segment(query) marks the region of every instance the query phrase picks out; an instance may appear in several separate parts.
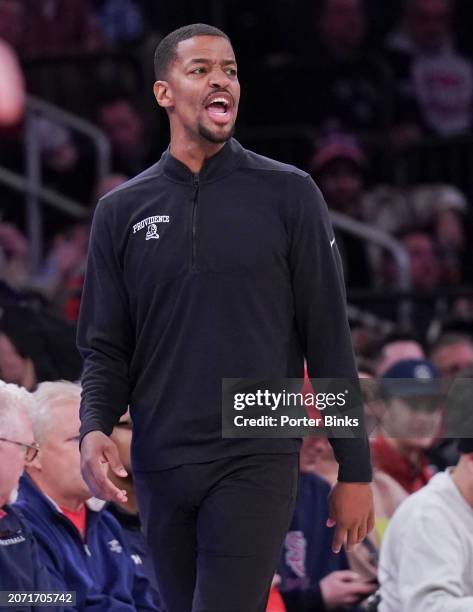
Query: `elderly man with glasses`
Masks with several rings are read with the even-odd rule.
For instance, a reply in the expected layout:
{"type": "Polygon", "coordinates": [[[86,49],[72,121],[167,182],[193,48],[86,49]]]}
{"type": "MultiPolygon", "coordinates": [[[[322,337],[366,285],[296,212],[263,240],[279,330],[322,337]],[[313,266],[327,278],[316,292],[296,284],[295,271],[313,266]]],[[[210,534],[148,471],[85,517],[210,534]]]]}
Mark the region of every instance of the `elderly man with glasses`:
{"type": "MultiPolygon", "coordinates": [[[[31,402],[31,395],[25,389],[0,381],[0,591],[41,591],[54,589],[52,578],[41,561],[38,545],[21,513],[10,505],[16,500],[19,480],[26,464],[34,460],[40,447],[34,442],[32,427],[28,412],[31,402]]],[[[24,604],[22,610],[33,610],[32,606],[24,604]]],[[[8,602],[0,602],[0,609],[3,609],[2,604],[8,602]]]]}

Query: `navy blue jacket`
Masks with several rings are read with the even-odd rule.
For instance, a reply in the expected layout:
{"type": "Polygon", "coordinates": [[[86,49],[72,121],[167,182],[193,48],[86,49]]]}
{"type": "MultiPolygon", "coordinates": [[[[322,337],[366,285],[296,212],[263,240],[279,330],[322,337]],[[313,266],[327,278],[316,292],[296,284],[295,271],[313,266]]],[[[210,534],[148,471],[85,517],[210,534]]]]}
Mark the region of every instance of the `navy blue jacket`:
{"type": "Polygon", "coordinates": [[[76,606],[72,608],[67,607],[66,611],[85,609],[89,612],[125,612],[146,611],[153,612],[157,610],[151,600],[148,582],[133,559],[125,544],[121,528],[115,518],[106,510],[95,511],[87,509],[86,541],[84,542],[75,526],[52,501],[42,494],[29,477],[23,476],[21,480],[20,495],[18,505],[32,529],[40,548],[41,556],[48,570],[53,576],[56,591],[76,591],[76,606]]]}
{"type": "Polygon", "coordinates": [[[139,515],[130,513],[123,509],[117,504],[110,502],[106,507],[109,512],[116,518],[122,529],[123,535],[128,546],[129,551],[141,566],[143,573],[149,581],[151,597],[159,609],[160,605],[160,599],[158,585],[151,558],[139,515]]]}
{"type": "Polygon", "coordinates": [[[327,528],[329,484],[322,478],[314,474],[301,473],[295,511],[290,528],[285,538],[280,561],[277,572],[282,580],[279,587],[287,608],[288,612],[319,612],[325,609],[319,586],[319,582],[326,576],[334,571],[349,569],[347,558],[343,550],[338,554],[332,553],[331,546],[335,528],[327,528]]]}
{"type": "MultiPolygon", "coordinates": [[[[53,580],[40,556],[37,543],[27,523],[19,511],[8,505],[1,508],[6,514],[0,520],[0,590],[7,591],[25,591],[56,590],[53,580]]],[[[46,610],[52,612],[61,608],[23,606],[22,611],[37,610],[46,610]]]]}
{"type": "MultiPolygon", "coordinates": [[[[84,359],[81,438],[90,431],[99,430],[109,435],[129,403],[133,422],[132,460],[135,469],[147,471],[238,455],[298,452],[301,439],[222,439],[222,378],[304,378],[304,356],[310,377],[357,379],[347,316],[341,262],[323,197],[308,174],[298,169],[251,153],[232,138],[218,153],[206,161],[198,175],[166,151],[159,162],[101,199],[94,215],[78,330],[78,347],[84,359]]],[[[339,479],[346,481],[370,481],[371,473],[367,436],[356,439],[331,440],[340,466],[339,479]]]]}

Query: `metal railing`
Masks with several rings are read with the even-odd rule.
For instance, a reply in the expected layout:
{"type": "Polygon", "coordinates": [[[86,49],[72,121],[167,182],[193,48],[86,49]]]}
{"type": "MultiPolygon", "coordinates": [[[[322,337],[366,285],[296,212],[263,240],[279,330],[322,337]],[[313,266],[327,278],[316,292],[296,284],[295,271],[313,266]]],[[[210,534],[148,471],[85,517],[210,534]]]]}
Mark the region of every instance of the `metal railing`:
{"type": "Polygon", "coordinates": [[[37,272],[42,262],[44,229],[43,222],[43,205],[49,206],[68,214],[73,218],[84,219],[89,215],[89,209],[77,202],[43,185],[42,176],[41,150],[37,131],[34,125],[34,121],[37,116],[45,117],[56,123],[67,127],[87,137],[92,143],[96,151],[97,167],[97,179],[99,180],[110,172],[110,163],[111,155],[109,142],[104,133],[98,128],[89,122],[73,114],[32,96],[28,96],[26,102],[24,142],[25,168],[25,175],[14,172],[7,168],[0,166],[0,182],[15,190],[25,194],[26,220],[26,231],[30,246],[30,263],[33,274],[37,272]]]}
{"type": "Polygon", "coordinates": [[[471,171],[473,164],[473,137],[469,135],[439,138],[435,137],[425,138],[407,148],[396,156],[394,160],[394,181],[401,186],[419,183],[439,182],[452,184],[466,193],[469,198],[473,198],[473,175],[471,171]]]}
{"type": "MultiPolygon", "coordinates": [[[[405,292],[411,288],[410,261],[406,250],[400,242],[388,234],[376,228],[335,211],[329,211],[333,226],[384,249],[391,254],[398,270],[398,278],[399,290],[405,292]]],[[[397,322],[400,328],[404,330],[409,329],[410,323],[410,302],[406,298],[399,301],[397,317],[397,322]]]]}

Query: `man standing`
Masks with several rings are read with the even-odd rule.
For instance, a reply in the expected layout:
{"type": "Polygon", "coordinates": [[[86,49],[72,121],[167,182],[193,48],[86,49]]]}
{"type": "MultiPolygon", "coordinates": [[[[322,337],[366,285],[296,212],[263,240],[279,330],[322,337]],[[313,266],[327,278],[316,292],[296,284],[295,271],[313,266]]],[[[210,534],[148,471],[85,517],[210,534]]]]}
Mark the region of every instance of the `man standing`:
{"type": "MultiPolygon", "coordinates": [[[[172,32],[161,41],[155,55],[156,82],[153,88],[158,104],[168,112],[172,143],[159,162],[99,201],[95,214],[78,333],[78,346],[84,358],[81,440],[82,468],[85,479],[96,496],[121,501],[127,495],[106,477],[107,462],[118,476],[126,475],[109,434],[129,402],[133,426],[132,458],[138,501],[163,601],[169,612],[210,611],[263,612],[285,533],[290,524],[296,496],[300,439],[223,439],[221,433],[221,382],[224,377],[252,378],[303,377],[305,356],[310,376],[356,378],[356,374],[347,320],[340,260],[322,197],[307,173],[247,151],[232,137],[240,95],[235,56],[229,38],[217,28],[196,23],[172,32]]],[[[340,466],[339,481],[331,496],[330,525],[337,523],[333,549],[339,551],[346,537],[350,547],[372,528],[371,470],[367,438],[332,440],[340,466]]]]}

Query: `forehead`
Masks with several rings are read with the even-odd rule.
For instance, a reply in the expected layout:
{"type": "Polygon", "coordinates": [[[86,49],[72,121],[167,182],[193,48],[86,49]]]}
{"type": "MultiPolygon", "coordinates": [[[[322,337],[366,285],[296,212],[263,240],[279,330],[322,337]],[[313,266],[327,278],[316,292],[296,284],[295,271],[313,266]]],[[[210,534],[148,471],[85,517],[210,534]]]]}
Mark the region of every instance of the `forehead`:
{"type": "Polygon", "coordinates": [[[58,434],[70,435],[74,435],[76,434],[80,426],[79,406],[80,402],[79,398],[67,397],[62,400],[56,399],[51,403],[49,415],[52,421],[52,425],[49,429],[50,432],[58,434]]]}
{"type": "Polygon", "coordinates": [[[466,354],[473,356],[473,347],[468,341],[459,340],[458,343],[453,344],[442,347],[436,350],[436,356],[455,356],[460,355],[462,356],[466,354]]]}
{"type": "Polygon", "coordinates": [[[176,54],[176,62],[184,64],[195,59],[207,59],[212,61],[235,60],[234,51],[229,41],[225,38],[217,36],[196,36],[189,39],[182,41],[177,45],[176,54]]]}
{"type": "Polygon", "coordinates": [[[0,430],[0,436],[8,435],[8,437],[11,437],[20,441],[30,442],[33,438],[32,426],[30,418],[26,410],[18,408],[9,420],[5,427],[0,430]]]}

